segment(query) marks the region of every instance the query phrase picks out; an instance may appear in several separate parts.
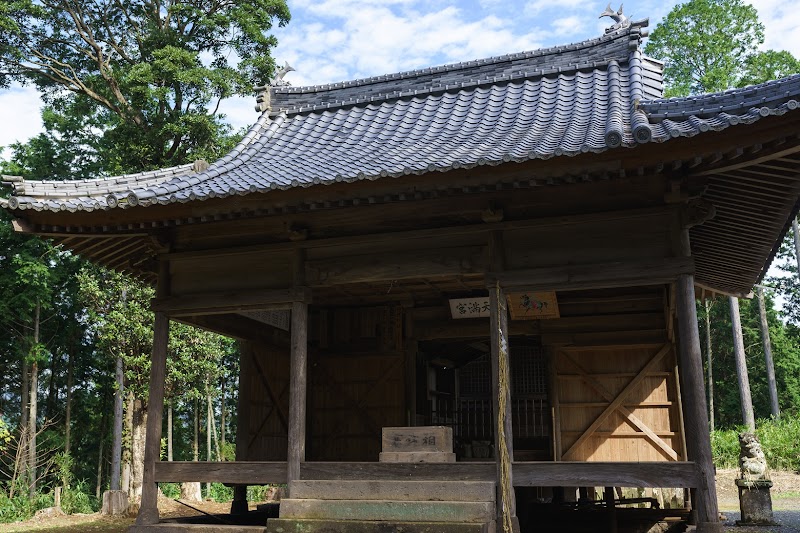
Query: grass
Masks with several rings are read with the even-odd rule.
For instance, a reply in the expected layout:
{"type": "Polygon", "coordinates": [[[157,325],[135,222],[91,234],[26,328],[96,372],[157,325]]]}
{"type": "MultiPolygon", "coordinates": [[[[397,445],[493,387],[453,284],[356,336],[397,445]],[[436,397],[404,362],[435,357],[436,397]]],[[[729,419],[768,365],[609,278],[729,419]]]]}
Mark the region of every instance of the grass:
{"type": "MultiPolygon", "coordinates": [[[[800,470],[800,415],[787,415],[778,420],[768,419],[759,420],[756,425],[756,434],[762,446],[769,468],[773,470],[794,471],[800,470]]],[[[712,431],[711,437],[712,451],[715,465],[719,468],[739,468],[739,448],[738,433],[746,430],[742,426],[734,429],[712,431]]]]}

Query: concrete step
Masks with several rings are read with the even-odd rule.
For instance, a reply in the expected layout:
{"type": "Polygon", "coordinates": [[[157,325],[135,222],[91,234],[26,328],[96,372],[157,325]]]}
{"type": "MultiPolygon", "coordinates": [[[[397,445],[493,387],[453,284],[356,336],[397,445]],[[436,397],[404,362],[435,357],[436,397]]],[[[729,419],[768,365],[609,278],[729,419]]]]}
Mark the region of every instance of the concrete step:
{"type": "Polygon", "coordinates": [[[495,507],[494,502],[427,501],[400,502],[385,500],[329,500],[288,498],[281,501],[280,518],[291,518],[337,520],[407,521],[412,522],[479,522],[484,523],[494,519],[495,507]]]}
{"type": "Polygon", "coordinates": [[[473,523],[455,522],[451,523],[433,522],[405,522],[337,520],[282,519],[269,519],[267,525],[267,533],[495,533],[495,523],[473,523]]]}
{"type": "Polygon", "coordinates": [[[496,494],[495,483],[487,481],[417,481],[403,480],[391,481],[331,480],[300,480],[290,483],[289,492],[291,499],[344,500],[382,500],[405,501],[429,501],[494,502],[496,494]]]}

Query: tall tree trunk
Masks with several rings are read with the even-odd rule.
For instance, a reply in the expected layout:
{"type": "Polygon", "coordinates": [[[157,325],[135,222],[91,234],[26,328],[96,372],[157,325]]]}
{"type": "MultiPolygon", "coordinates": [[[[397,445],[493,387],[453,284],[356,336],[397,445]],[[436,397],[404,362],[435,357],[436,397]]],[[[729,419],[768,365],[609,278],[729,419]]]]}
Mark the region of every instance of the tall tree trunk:
{"type": "MultiPolygon", "coordinates": [[[[224,375],[223,377],[221,387],[221,409],[220,432],[220,447],[223,453],[225,449],[226,435],[226,386],[224,375]]],[[[224,460],[224,457],[220,456],[220,460],[224,460]]]]}
{"type": "Polygon", "coordinates": [[[76,350],[74,342],[68,353],[67,372],[67,385],[66,394],[65,417],[65,452],[68,456],[71,451],[71,415],[72,397],[74,381],[74,360],[73,351],[76,350]]]}
{"type": "Polygon", "coordinates": [[[100,438],[98,458],[96,490],[95,495],[98,500],[101,496],[102,486],[103,456],[105,439],[100,438]]]}
{"type": "Polygon", "coordinates": [[[108,417],[107,413],[108,393],[107,389],[103,396],[103,400],[101,405],[102,411],[100,426],[100,431],[98,461],[97,471],[96,494],[96,498],[100,499],[101,495],[103,474],[104,456],[103,457],[107,422],[108,417]]]}
{"type": "Polygon", "coordinates": [[[146,408],[141,399],[134,399],[133,420],[131,471],[131,486],[129,494],[130,501],[140,501],[142,492],[146,430],[147,420],[147,413],[146,408]]]}
{"type": "Polygon", "coordinates": [[[123,447],[122,456],[122,469],[121,490],[128,492],[130,495],[131,487],[132,455],[133,421],[134,405],[134,398],[133,393],[129,390],[126,401],[125,416],[125,433],[127,439],[123,447]]]}
{"type": "MultiPolygon", "coordinates": [[[[211,399],[210,393],[207,386],[207,408],[206,417],[207,415],[206,424],[206,461],[212,461],[212,427],[213,421],[211,399]]],[[[211,482],[206,482],[206,496],[210,496],[211,482]]]]}
{"type": "MultiPolygon", "coordinates": [[[[181,499],[191,501],[202,501],[201,482],[185,482],[181,484],[181,499]]],[[[193,436],[192,443],[193,461],[199,461],[199,408],[197,398],[193,403],[193,436]]]]}
{"type": "Polygon", "coordinates": [[[58,365],[59,358],[54,353],[51,358],[50,367],[50,377],[48,383],[48,392],[44,412],[45,420],[54,419],[56,416],[54,411],[56,410],[55,406],[57,393],[57,389],[56,385],[57,381],[58,365]]]}
{"type": "Polygon", "coordinates": [[[40,317],[41,305],[38,300],[35,307],[33,340],[34,356],[31,366],[30,383],[29,416],[29,427],[28,431],[29,435],[28,448],[29,494],[32,500],[35,496],[37,488],[37,466],[36,462],[37,452],[37,414],[38,392],[38,358],[40,317]]]}
{"type": "Polygon", "coordinates": [[[117,357],[115,367],[115,374],[116,388],[114,396],[114,408],[113,431],[111,454],[111,473],[110,490],[115,491],[121,490],[120,480],[121,472],[122,448],[123,416],[124,374],[123,361],[121,357],[117,357]]]}
{"type": "Polygon", "coordinates": [[[714,388],[712,364],[712,350],[711,329],[710,313],[712,304],[707,300],[705,300],[705,321],[707,368],[708,409],[709,413],[709,428],[713,432],[715,428],[714,405],[714,388]]]}
{"type": "Polygon", "coordinates": [[[27,359],[27,355],[23,355],[22,359],[21,370],[20,409],[21,418],[20,419],[20,427],[27,431],[29,415],[30,378],[30,371],[27,359]]]}
{"type": "Polygon", "coordinates": [[[729,298],[734,342],[734,352],[737,368],[737,375],[739,384],[743,422],[751,432],[755,430],[755,422],[745,354],[742,332],[738,298],[730,296],[729,298]]]}
{"type": "Polygon", "coordinates": [[[766,313],[763,290],[763,287],[759,286],[756,289],[759,306],[760,326],[764,351],[766,369],[767,375],[771,409],[771,413],[774,418],[780,418],[780,412],[772,353],[769,329],[766,313]]]}
{"type": "Polygon", "coordinates": [[[221,451],[217,433],[216,420],[214,415],[213,404],[211,396],[209,394],[208,399],[208,404],[210,427],[211,434],[213,439],[215,455],[217,461],[221,461],[221,451]]]}
{"type": "Polygon", "coordinates": [[[194,405],[193,414],[194,418],[193,439],[193,461],[199,461],[199,410],[198,403],[197,399],[194,399],[194,405]]]}
{"type": "Polygon", "coordinates": [[[167,460],[171,462],[173,459],[173,404],[171,400],[168,406],[167,417],[167,460]]]}
{"type": "Polygon", "coordinates": [[[794,237],[795,251],[797,266],[797,275],[800,279],[800,231],[798,230],[798,226],[797,217],[792,220],[793,235],[794,237]]]}

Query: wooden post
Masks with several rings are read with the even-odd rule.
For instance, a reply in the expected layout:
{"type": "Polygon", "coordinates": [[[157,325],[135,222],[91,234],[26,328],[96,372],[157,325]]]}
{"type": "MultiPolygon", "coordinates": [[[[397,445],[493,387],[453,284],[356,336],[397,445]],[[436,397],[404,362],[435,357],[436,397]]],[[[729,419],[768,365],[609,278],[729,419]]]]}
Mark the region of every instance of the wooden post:
{"type": "Polygon", "coordinates": [[[148,525],[157,524],[159,520],[157,504],[158,488],[155,478],[155,463],[159,461],[163,410],[164,386],[166,367],[166,358],[169,334],[169,320],[165,313],[155,312],[154,339],[150,378],[144,464],[141,505],[136,521],[137,525],[148,525]]]}
{"type": "Polygon", "coordinates": [[[743,422],[751,433],[755,430],[755,422],[745,354],[743,340],[738,298],[730,296],[729,299],[733,338],[734,342],[734,352],[737,369],[737,375],[739,386],[743,422]]]}
{"type": "Polygon", "coordinates": [[[517,518],[511,466],[513,459],[513,442],[511,400],[511,380],[509,362],[508,327],[508,312],[506,298],[504,292],[498,283],[489,289],[490,295],[491,360],[495,445],[495,455],[497,478],[497,533],[519,533],[519,523],[517,518]]]}
{"type": "Polygon", "coordinates": [[[305,461],[305,448],[306,434],[305,430],[306,414],[307,362],[307,304],[303,302],[294,302],[292,307],[291,324],[290,381],[290,397],[288,434],[287,481],[289,482],[300,479],[300,464],[305,461]]]}
{"type": "Polygon", "coordinates": [[[765,361],[770,399],[771,413],[774,418],[780,418],[780,409],[778,399],[774,365],[772,356],[770,334],[767,320],[764,296],[763,287],[757,286],[756,290],[759,304],[760,320],[760,326],[764,351],[765,361]]]}
{"type": "MultiPolygon", "coordinates": [[[[719,516],[715,480],[715,470],[711,449],[704,383],[702,362],[694,286],[694,276],[690,274],[678,275],[676,286],[676,307],[678,330],[680,368],[683,380],[681,391],[683,397],[682,406],[684,410],[684,431],[687,436],[686,444],[688,459],[696,463],[701,473],[701,486],[694,490],[698,532],[722,532],[723,528],[719,520],[719,516]]],[[[688,230],[684,229],[680,232],[679,255],[690,256],[690,251],[688,230]]]]}
{"type": "MultiPolygon", "coordinates": [[[[136,521],[136,525],[150,525],[159,523],[159,515],[157,505],[158,485],[155,479],[155,464],[160,460],[160,449],[162,430],[163,406],[167,353],[169,337],[169,319],[165,313],[156,311],[154,325],[154,336],[149,387],[143,479],[141,504],[136,521]]],[[[159,273],[157,293],[157,297],[165,297],[169,295],[169,265],[168,261],[162,261],[159,266],[159,273]]]]}

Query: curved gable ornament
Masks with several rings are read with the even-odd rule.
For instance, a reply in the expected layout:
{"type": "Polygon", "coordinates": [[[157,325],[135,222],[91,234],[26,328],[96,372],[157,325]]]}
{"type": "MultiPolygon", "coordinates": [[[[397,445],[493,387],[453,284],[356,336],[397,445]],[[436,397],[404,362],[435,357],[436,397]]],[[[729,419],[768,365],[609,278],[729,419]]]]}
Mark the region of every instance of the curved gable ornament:
{"type": "Polygon", "coordinates": [[[609,3],[604,11],[600,14],[599,18],[610,17],[615,23],[610,27],[605,30],[608,33],[630,25],[630,20],[627,16],[623,14],[623,4],[620,4],[619,8],[616,12],[611,8],[611,4],[609,3]]]}
{"type": "Polygon", "coordinates": [[[255,111],[262,113],[271,109],[271,99],[270,88],[275,87],[283,87],[290,86],[291,82],[284,80],[284,76],[289,72],[296,70],[286,62],[277,72],[274,77],[270,79],[268,84],[262,86],[258,86],[253,89],[257,92],[255,111]]]}

